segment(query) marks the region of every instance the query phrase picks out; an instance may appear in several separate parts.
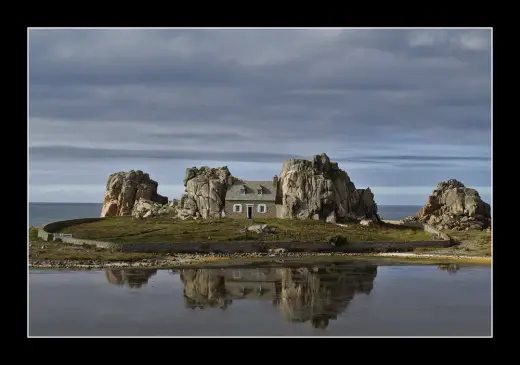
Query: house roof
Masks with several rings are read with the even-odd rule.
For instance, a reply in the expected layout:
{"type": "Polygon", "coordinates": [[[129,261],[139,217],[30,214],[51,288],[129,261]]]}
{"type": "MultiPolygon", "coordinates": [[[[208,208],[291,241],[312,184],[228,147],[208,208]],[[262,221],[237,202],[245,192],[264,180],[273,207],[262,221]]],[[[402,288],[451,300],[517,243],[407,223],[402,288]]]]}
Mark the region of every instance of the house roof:
{"type": "Polygon", "coordinates": [[[248,201],[252,200],[267,201],[276,201],[276,188],[273,183],[273,181],[236,181],[228,190],[226,194],[226,201],[230,200],[237,201],[248,201]],[[246,195],[241,194],[241,190],[245,185],[246,191],[246,195]],[[262,194],[258,194],[258,190],[262,189],[262,194]]]}

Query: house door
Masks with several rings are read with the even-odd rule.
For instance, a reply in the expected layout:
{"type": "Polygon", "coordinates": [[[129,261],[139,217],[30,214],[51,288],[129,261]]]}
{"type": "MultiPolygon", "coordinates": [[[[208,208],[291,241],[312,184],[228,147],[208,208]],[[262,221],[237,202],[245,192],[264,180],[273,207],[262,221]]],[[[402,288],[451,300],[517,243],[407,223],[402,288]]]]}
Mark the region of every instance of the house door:
{"type": "Polygon", "coordinates": [[[251,206],[247,206],[247,217],[248,219],[252,219],[253,213],[253,207],[251,206]]]}

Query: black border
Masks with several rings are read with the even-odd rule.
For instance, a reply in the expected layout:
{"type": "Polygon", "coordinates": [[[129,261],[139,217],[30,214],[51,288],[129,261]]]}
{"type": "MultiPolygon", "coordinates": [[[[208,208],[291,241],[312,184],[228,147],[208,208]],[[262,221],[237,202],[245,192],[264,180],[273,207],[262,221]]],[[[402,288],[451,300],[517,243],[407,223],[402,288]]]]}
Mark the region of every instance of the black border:
{"type": "MultiPolygon", "coordinates": [[[[139,22],[134,21],[130,23],[131,16],[124,15],[108,20],[92,19],[82,18],[80,13],[84,10],[75,10],[76,15],[69,18],[63,17],[58,18],[56,15],[63,15],[59,12],[25,22],[26,27],[21,27],[17,33],[21,39],[15,44],[22,49],[10,51],[20,56],[21,60],[15,63],[15,67],[21,67],[20,73],[27,76],[27,27],[52,26],[73,26],[77,27],[86,26],[134,26],[139,26],[143,27],[148,26],[171,26],[174,22],[178,27],[187,26],[203,26],[207,27],[212,26],[216,27],[219,26],[247,26],[252,27],[261,23],[263,27],[276,26],[283,26],[287,27],[296,26],[304,26],[304,22],[307,26],[312,23],[316,26],[340,26],[347,27],[392,26],[397,27],[396,23],[401,27],[408,23],[408,27],[420,26],[424,27],[431,26],[452,26],[456,23],[460,25],[465,23],[469,26],[492,26],[491,22],[484,16],[474,16],[472,20],[456,18],[456,11],[452,11],[451,7],[444,7],[442,16],[436,19],[424,17],[431,10],[423,4],[420,4],[426,8],[420,11],[424,16],[416,14],[401,16],[384,11],[380,12],[383,16],[379,16],[373,13],[375,9],[371,10],[364,21],[360,18],[355,16],[350,16],[354,10],[349,11],[350,6],[347,4],[346,9],[335,9],[331,6],[325,7],[324,12],[333,17],[336,14],[341,16],[336,21],[330,20],[320,20],[309,21],[309,19],[302,15],[284,16],[280,12],[275,20],[277,14],[271,15],[271,18],[265,19],[261,21],[246,21],[244,12],[230,12],[228,17],[214,14],[209,16],[209,21],[202,21],[203,17],[198,11],[197,13],[191,12],[194,16],[196,13],[200,20],[195,20],[189,18],[190,12],[186,13],[186,10],[180,12],[172,11],[165,11],[171,17],[165,22],[158,19],[157,15],[165,10],[156,4],[156,13],[153,17],[142,17],[139,22]]],[[[298,361],[297,357],[301,356],[302,360],[309,359],[309,355],[314,352],[318,352],[321,356],[332,360],[335,350],[340,350],[339,356],[345,356],[347,348],[340,348],[333,346],[317,347],[305,349],[296,348],[292,349],[289,343],[257,352],[258,347],[241,347],[225,349],[221,347],[211,352],[210,346],[216,346],[215,339],[211,339],[199,348],[195,348],[195,354],[190,360],[201,359],[202,356],[207,354],[214,361],[218,359],[237,361],[250,361],[243,358],[243,356],[254,357],[261,357],[265,358],[269,353],[274,352],[273,360],[281,360],[281,354],[286,353],[289,361],[298,361]],[[240,350],[246,348],[246,352],[241,357],[240,350]],[[224,352],[229,352],[225,356],[224,352]]],[[[410,358],[416,361],[422,358],[434,357],[454,360],[453,356],[458,352],[467,360],[474,355],[482,360],[494,347],[488,343],[477,348],[473,347],[462,347],[457,352],[453,347],[445,346],[440,346],[436,348],[426,347],[422,349],[416,344],[411,348],[404,347],[400,349],[390,344],[380,343],[377,347],[373,347],[363,351],[361,343],[350,353],[350,359],[356,353],[368,359],[375,360],[377,355],[382,355],[386,361],[393,359],[395,360],[402,361],[406,358],[410,358]],[[422,356],[418,358],[414,356],[415,350],[422,352],[422,356]],[[388,350],[385,346],[389,346],[388,350]]],[[[55,346],[49,346],[44,343],[36,342],[37,338],[32,338],[29,344],[29,350],[33,350],[35,354],[40,354],[40,356],[50,356],[55,359],[67,358],[67,361],[77,361],[75,358],[80,354],[85,355],[79,357],[90,357],[90,361],[95,359],[91,357],[96,352],[108,352],[112,349],[117,349],[117,356],[120,361],[127,355],[131,358],[140,353],[147,354],[153,358],[169,354],[173,351],[179,350],[176,357],[173,361],[180,360],[179,355],[190,355],[185,353],[187,349],[171,347],[156,347],[149,352],[145,352],[144,347],[146,343],[141,342],[141,348],[135,350],[122,347],[118,347],[107,345],[105,350],[98,341],[96,346],[80,347],[80,343],[70,343],[66,344],[66,355],[72,354],[72,358],[68,356],[63,357],[63,352],[57,350],[55,346]],[[74,346],[79,346],[75,352],[74,346]]],[[[498,250],[493,244],[493,282],[501,282],[496,280],[497,275],[500,277],[499,271],[505,266],[500,264],[500,253],[502,248],[500,245],[506,245],[505,239],[499,239],[499,243],[498,250]]],[[[502,199],[499,197],[493,204],[493,237],[495,242],[500,231],[496,226],[500,227],[502,221],[500,218],[502,199]]],[[[23,125],[26,129],[27,112],[27,92],[26,83],[19,80],[15,79],[15,89],[21,87],[20,98],[26,101],[25,107],[20,108],[23,114],[20,119],[24,120],[23,125]]],[[[25,282],[20,287],[27,289],[27,284],[26,279],[27,271],[26,260],[27,258],[26,245],[20,245],[15,246],[22,251],[21,256],[25,257],[20,260],[23,271],[15,277],[20,278],[25,282]]],[[[507,135],[503,136],[499,142],[497,137],[501,134],[496,127],[493,131],[493,157],[500,155],[500,148],[496,149],[495,147],[506,147],[512,145],[506,143],[504,139],[507,135]]],[[[496,27],[493,30],[493,66],[500,59],[496,41],[497,37],[496,27]]],[[[25,191],[22,193],[20,187],[14,187],[18,192],[13,194],[9,191],[7,195],[9,199],[12,198],[16,199],[11,206],[20,206],[19,199],[20,194],[25,194],[25,191]]],[[[27,309],[21,313],[22,319],[17,327],[23,327],[22,332],[27,339],[27,309]]],[[[21,169],[24,165],[27,169],[15,175],[19,177],[24,176],[28,177],[28,168],[23,163],[10,164],[9,170],[13,167],[21,169]]],[[[493,310],[493,323],[501,323],[500,316],[500,311],[493,310]]],[[[257,5],[252,3],[243,5],[243,10],[253,7],[248,12],[256,12],[257,5]]],[[[493,174],[493,183],[497,181],[499,169],[494,165],[493,174]]],[[[10,141],[13,132],[4,134],[4,136],[8,141],[3,144],[11,146],[10,141]]],[[[496,121],[497,108],[495,102],[499,99],[494,97],[493,118],[496,121]]],[[[21,132],[17,132],[20,138],[26,138],[27,130],[21,132]]],[[[493,325],[493,336],[497,337],[497,326],[493,325]]],[[[496,300],[500,296],[494,296],[493,304],[494,308],[498,305],[496,300]]],[[[14,309],[26,308],[26,303],[21,305],[16,305],[14,309]]],[[[16,296],[26,299],[26,291],[16,296]]],[[[486,15],[492,15],[492,7],[486,10],[486,15]]],[[[497,79],[495,71],[496,67],[493,67],[493,71],[494,78],[493,85],[497,79]]],[[[10,159],[14,156],[7,150],[6,158],[10,159]]],[[[26,234],[20,239],[25,243],[28,238],[26,234]]],[[[23,158],[27,162],[26,155],[20,154],[19,158],[23,158]]],[[[304,7],[304,3],[300,3],[297,7],[304,7]]],[[[440,4],[436,3],[434,6],[443,8],[440,4]]],[[[98,7],[97,11],[101,12],[105,10],[98,7]]],[[[319,13],[319,11],[313,7],[312,11],[319,13]]],[[[499,290],[493,290],[494,294],[499,293],[499,290]]],[[[350,338],[347,340],[363,340],[350,338]]],[[[402,15],[408,14],[402,10],[402,15]]],[[[510,246],[516,242],[509,242],[510,246]]],[[[19,181],[19,178],[10,181],[19,181]]],[[[372,2],[373,8],[377,7],[372,2]]],[[[3,130],[8,130],[5,125],[3,130]]],[[[5,299],[10,300],[10,295],[5,299]]],[[[105,353],[104,359],[108,360],[105,353]]],[[[501,161],[500,156],[497,161],[501,161]]],[[[26,211],[21,214],[29,213],[26,211]]],[[[26,233],[27,227],[24,227],[26,233]]],[[[97,360],[101,359],[96,356],[97,360]]]]}

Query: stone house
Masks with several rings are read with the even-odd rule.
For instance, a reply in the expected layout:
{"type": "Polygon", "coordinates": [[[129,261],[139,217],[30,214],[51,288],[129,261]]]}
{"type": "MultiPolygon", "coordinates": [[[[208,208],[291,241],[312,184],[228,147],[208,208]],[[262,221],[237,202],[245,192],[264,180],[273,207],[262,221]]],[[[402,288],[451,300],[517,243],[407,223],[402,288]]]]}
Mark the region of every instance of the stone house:
{"type": "Polygon", "coordinates": [[[226,193],[225,204],[225,216],[229,217],[244,218],[276,218],[280,216],[281,208],[281,198],[277,195],[278,185],[278,178],[276,175],[272,181],[247,181],[236,179],[226,193]]]}

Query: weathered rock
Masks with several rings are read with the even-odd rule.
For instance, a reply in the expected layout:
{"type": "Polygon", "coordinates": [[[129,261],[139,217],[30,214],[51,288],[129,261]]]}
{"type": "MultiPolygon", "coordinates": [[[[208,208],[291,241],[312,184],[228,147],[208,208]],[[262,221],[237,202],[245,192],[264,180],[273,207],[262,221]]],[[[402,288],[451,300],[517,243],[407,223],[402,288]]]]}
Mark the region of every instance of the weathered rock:
{"type": "Polygon", "coordinates": [[[373,214],[375,205],[374,196],[370,189],[357,189],[345,171],[338,168],[337,162],[331,162],[326,154],[314,155],[313,160],[291,159],[284,161],[278,187],[282,200],[282,218],[313,219],[333,222],[343,218],[354,218],[359,219],[373,214]]]}
{"type": "Polygon", "coordinates": [[[362,219],[359,223],[360,225],[367,226],[372,226],[374,225],[374,221],[371,219],[362,219]]]}
{"type": "Polygon", "coordinates": [[[132,170],[128,172],[118,172],[110,175],[107,182],[101,216],[122,216],[131,214],[135,203],[140,199],[148,200],[162,204],[166,204],[168,201],[167,197],[162,196],[157,193],[158,183],[150,178],[148,174],[139,170],[137,171],[132,170]]]}
{"type": "Polygon", "coordinates": [[[173,216],[177,216],[177,208],[169,204],[162,204],[154,202],[150,200],[140,199],[135,202],[132,212],[132,216],[136,218],[144,218],[160,216],[166,215],[173,216]]]}
{"type": "Polygon", "coordinates": [[[458,230],[481,230],[491,226],[491,209],[490,205],[482,200],[479,194],[475,189],[467,188],[460,182],[454,179],[449,180],[440,182],[429,197],[427,203],[419,211],[415,217],[408,217],[407,220],[417,220],[439,228],[440,227],[458,230]]]}
{"type": "Polygon", "coordinates": [[[283,248],[272,248],[268,250],[268,253],[275,254],[275,255],[277,254],[279,255],[287,253],[287,249],[283,248]]]}
{"type": "Polygon", "coordinates": [[[221,218],[224,209],[226,193],[228,188],[232,183],[232,177],[227,167],[212,168],[208,167],[202,167],[199,169],[195,167],[186,169],[186,174],[184,180],[184,185],[186,188],[186,194],[180,199],[179,206],[179,218],[183,219],[196,218],[221,218]]]}
{"type": "Polygon", "coordinates": [[[262,233],[276,233],[276,227],[271,227],[266,224],[255,224],[257,225],[252,225],[248,227],[247,227],[246,231],[247,231],[259,234],[262,233]]]}

